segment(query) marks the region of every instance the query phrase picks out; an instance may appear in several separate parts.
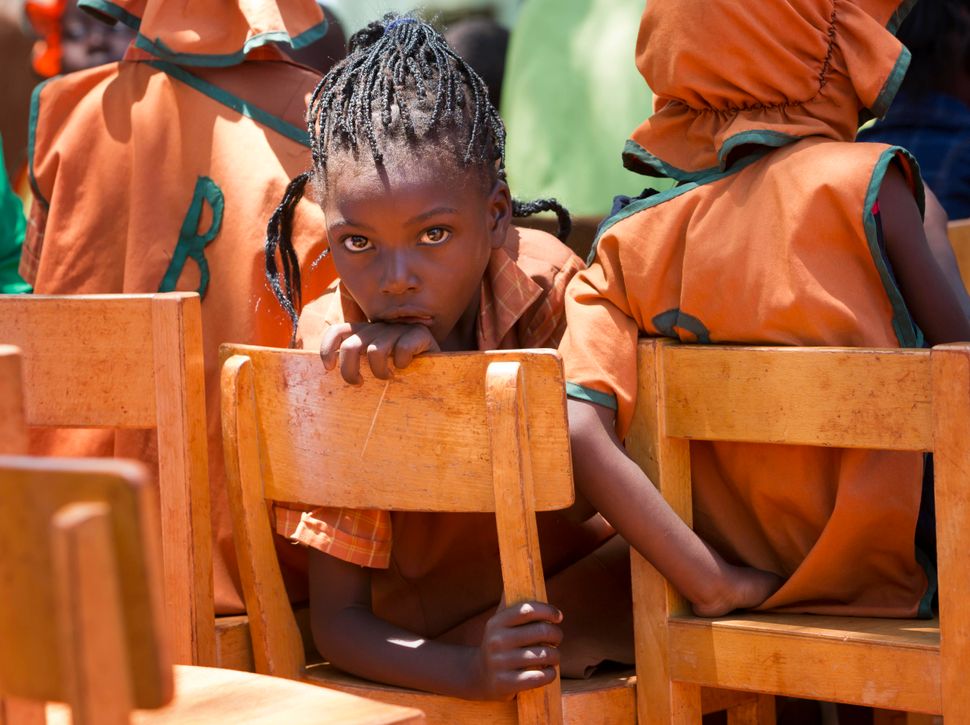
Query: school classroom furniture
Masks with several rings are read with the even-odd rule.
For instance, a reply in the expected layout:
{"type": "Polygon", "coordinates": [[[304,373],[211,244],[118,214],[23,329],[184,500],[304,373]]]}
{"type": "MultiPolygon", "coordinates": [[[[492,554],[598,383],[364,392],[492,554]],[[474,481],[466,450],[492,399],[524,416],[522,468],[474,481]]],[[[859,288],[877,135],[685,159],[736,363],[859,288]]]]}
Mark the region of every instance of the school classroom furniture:
{"type": "Polygon", "coordinates": [[[27,449],[27,431],[24,413],[22,371],[22,353],[18,347],[0,344],[0,455],[25,454],[27,449]]]}
{"type": "Polygon", "coordinates": [[[157,501],[143,466],[129,461],[0,456],[0,579],[5,585],[5,596],[0,599],[0,692],[0,722],[11,725],[46,722],[80,725],[114,725],[122,723],[339,723],[344,725],[424,722],[420,712],[278,678],[198,666],[172,666],[165,640],[157,501]]]}
{"type": "Polygon", "coordinates": [[[970,219],[952,220],[948,225],[948,236],[956,258],[965,285],[970,291],[970,219]]]}
{"type": "MultiPolygon", "coordinates": [[[[234,533],[258,672],[311,681],[387,702],[420,708],[431,723],[546,724],[620,725],[636,722],[634,680],[629,672],[560,681],[519,695],[515,702],[477,702],[429,694],[361,680],[322,663],[308,665],[301,633],[285,592],[276,555],[267,502],[276,501],[384,510],[489,511],[496,513],[506,602],[546,598],[536,532],[535,511],[565,508],[574,501],[561,362],[553,351],[467,353],[421,356],[389,381],[376,380],[364,369],[362,386],[347,385],[336,371],[325,373],[316,352],[224,345],[222,382],[224,446],[234,533]]],[[[731,725],[765,723],[750,706],[759,700],[747,694],[704,690],[704,711],[728,710],[731,725]]]]}
{"type": "Polygon", "coordinates": [[[23,376],[26,422],[30,426],[129,429],[154,429],[157,433],[159,487],[166,605],[165,609],[175,661],[181,664],[214,664],[214,610],[212,586],[211,537],[200,306],[198,294],[177,292],[151,295],[92,295],[76,296],[0,295],[0,342],[17,345],[23,352],[23,376]]]}
{"type": "Polygon", "coordinates": [[[965,687],[970,651],[967,623],[970,616],[970,527],[970,497],[966,496],[970,456],[970,344],[941,345],[929,350],[875,350],[852,348],[748,348],[681,345],[660,339],[640,342],[638,400],[626,447],[684,521],[691,522],[690,440],[719,440],[934,452],[938,544],[940,616],[932,620],[863,618],[765,613],[738,613],[711,619],[693,616],[686,602],[636,553],[633,560],[640,724],[700,722],[699,686],[730,688],[919,713],[942,714],[946,723],[970,722],[970,688],[965,687]]]}

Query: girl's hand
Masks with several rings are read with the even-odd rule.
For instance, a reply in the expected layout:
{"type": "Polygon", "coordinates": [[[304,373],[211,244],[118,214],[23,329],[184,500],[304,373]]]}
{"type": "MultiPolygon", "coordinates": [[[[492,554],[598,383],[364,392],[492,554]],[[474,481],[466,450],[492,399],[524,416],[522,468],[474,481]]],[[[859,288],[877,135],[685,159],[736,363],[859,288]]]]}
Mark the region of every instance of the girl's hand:
{"type": "Polygon", "coordinates": [[[423,325],[416,324],[360,323],[340,323],[327,329],[321,340],[320,354],[326,369],[332,371],[339,361],[341,375],[347,383],[358,384],[362,381],[360,374],[361,356],[365,353],[372,373],[379,379],[389,379],[391,375],[390,360],[398,370],[407,367],[416,355],[425,352],[438,352],[439,348],[429,329],[423,325]]]}
{"type": "Polygon", "coordinates": [[[499,610],[486,624],[482,642],[474,665],[477,685],[471,695],[472,699],[495,700],[510,700],[518,692],[546,685],[553,681],[560,658],[558,647],[562,639],[562,631],[558,625],[562,620],[562,613],[550,604],[535,602],[526,602],[499,610]]]}

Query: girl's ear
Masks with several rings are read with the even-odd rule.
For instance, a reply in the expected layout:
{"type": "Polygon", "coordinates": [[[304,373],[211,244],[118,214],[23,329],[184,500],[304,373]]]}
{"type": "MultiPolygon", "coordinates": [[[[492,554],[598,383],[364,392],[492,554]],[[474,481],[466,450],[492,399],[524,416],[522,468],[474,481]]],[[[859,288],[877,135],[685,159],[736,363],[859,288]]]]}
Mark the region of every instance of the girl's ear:
{"type": "Polygon", "coordinates": [[[490,193],[488,201],[489,229],[491,236],[491,245],[493,249],[497,249],[505,243],[512,217],[512,201],[509,187],[505,181],[499,180],[494,185],[490,193]]]}

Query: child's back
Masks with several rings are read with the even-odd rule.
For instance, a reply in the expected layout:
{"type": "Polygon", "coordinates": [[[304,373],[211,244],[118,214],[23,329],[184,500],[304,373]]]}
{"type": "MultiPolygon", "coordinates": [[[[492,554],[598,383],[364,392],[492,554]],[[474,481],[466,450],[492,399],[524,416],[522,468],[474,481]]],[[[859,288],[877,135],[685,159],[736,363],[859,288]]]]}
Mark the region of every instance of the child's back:
{"type": "MultiPolygon", "coordinates": [[[[851,3],[805,0],[777,3],[670,3],[650,2],[638,42],[638,65],[659,98],[658,112],[636,131],[625,152],[626,165],[643,173],[672,176],[683,183],[672,190],[632,201],[605,223],[596,248],[596,263],[570,286],[567,310],[569,325],[562,349],[572,397],[617,409],[617,431],[621,438],[629,426],[636,394],[636,337],[641,334],[679,338],[685,342],[900,347],[920,347],[922,338],[886,255],[877,201],[888,177],[910,190],[909,205],[923,204],[918,168],[906,152],[888,146],[852,143],[860,107],[883,113],[905,70],[906,52],[885,28],[900,2],[869,3],[874,18],[851,3]]],[[[907,617],[927,612],[932,588],[914,554],[914,533],[919,506],[923,464],[921,454],[695,442],[692,455],[696,531],[728,559],[786,576],[787,581],[762,607],[907,617]]]]}
{"type": "MultiPolygon", "coordinates": [[[[219,343],[229,341],[286,346],[289,326],[263,279],[264,222],[291,176],[309,164],[309,152],[303,120],[306,100],[319,78],[314,72],[289,62],[275,47],[257,47],[246,56],[241,49],[252,33],[238,3],[199,3],[189,16],[171,3],[88,3],[124,22],[140,26],[139,47],[130,47],[125,60],[56,78],[38,87],[32,100],[30,173],[35,199],[20,269],[39,294],[144,293],[194,289],[201,292],[209,431],[210,476],[213,494],[216,611],[241,612],[223,475],[219,421],[219,343]]],[[[155,456],[150,436],[139,431],[71,431],[47,431],[34,450],[68,455],[125,455],[149,461],[155,456]]],[[[311,0],[243,3],[253,22],[271,21],[274,10],[296,38],[323,32],[321,13],[311,0]]],[[[309,234],[296,241],[302,255],[323,243],[309,234]]],[[[299,212],[312,219],[320,216],[316,206],[304,204],[299,212]]],[[[318,277],[321,289],[334,275],[325,268],[318,277]]]]}

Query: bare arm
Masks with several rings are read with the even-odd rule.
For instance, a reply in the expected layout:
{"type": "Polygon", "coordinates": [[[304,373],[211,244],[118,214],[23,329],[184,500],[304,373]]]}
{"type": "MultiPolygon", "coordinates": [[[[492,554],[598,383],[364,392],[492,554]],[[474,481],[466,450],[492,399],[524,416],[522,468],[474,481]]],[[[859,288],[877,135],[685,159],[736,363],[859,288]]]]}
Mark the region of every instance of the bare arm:
{"type": "Polygon", "coordinates": [[[928,202],[927,229],[931,232],[929,240],[913,196],[900,171],[890,166],[879,193],[879,207],[887,254],[904,299],[915,321],[931,345],[960,341],[970,341],[970,303],[956,267],[956,263],[945,237],[945,226],[943,240],[938,239],[939,233],[932,230],[939,226],[939,220],[931,216],[942,211],[934,209],[932,201],[928,202]],[[946,255],[939,249],[946,244],[946,255]],[[931,247],[930,240],[937,249],[935,254],[931,247]]]}
{"type": "Polygon", "coordinates": [[[529,603],[502,609],[488,621],[481,647],[461,646],[427,640],[376,617],[372,612],[369,570],[310,549],[310,598],[312,631],[316,647],[335,667],[375,681],[463,698],[488,700],[508,699],[518,692],[547,684],[554,678],[561,633],[556,623],[562,619],[559,612],[549,604],[529,603]]]}
{"type": "Polygon", "coordinates": [[[716,616],[736,609],[756,606],[766,599],[782,582],[774,574],[729,564],[689,528],[669,506],[647,476],[626,454],[613,429],[613,410],[592,403],[569,399],[568,410],[576,486],[629,543],[669,580],[674,587],[693,603],[695,613],[704,616],[716,616]]]}

